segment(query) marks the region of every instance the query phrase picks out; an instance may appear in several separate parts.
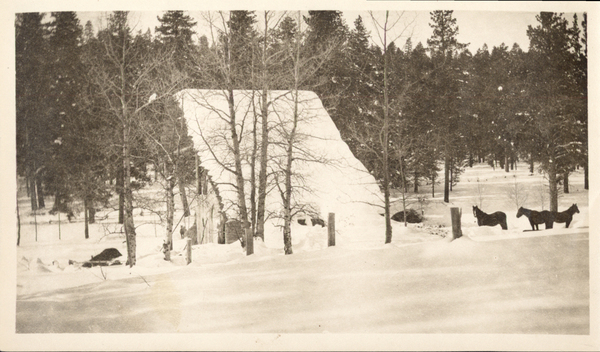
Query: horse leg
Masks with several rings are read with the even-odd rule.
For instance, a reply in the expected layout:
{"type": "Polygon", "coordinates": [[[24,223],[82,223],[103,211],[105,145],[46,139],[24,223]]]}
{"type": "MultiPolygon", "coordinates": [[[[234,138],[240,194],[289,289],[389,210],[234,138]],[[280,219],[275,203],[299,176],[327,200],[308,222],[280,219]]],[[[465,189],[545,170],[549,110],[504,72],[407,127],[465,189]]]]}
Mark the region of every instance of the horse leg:
{"type": "Polygon", "coordinates": [[[530,219],[530,223],[532,228],[532,231],[538,230],[536,229],[537,225],[530,219]]]}
{"type": "Polygon", "coordinates": [[[500,224],[503,230],[507,230],[507,219],[505,214],[503,213],[501,213],[500,219],[500,224]]]}

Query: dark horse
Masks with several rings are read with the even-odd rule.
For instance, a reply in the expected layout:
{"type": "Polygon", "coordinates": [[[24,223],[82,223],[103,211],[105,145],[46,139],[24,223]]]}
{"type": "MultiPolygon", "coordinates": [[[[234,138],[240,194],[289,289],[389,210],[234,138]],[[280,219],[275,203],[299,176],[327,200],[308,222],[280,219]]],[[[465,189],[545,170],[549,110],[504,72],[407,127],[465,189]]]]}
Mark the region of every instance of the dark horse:
{"type": "Polygon", "coordinates": [[[499,223],[503,230],[507,230],[507,223],[506,218],[507,220],[506,213],[498,211],[491,214],[488,214],[479,209],[477,206],[473,206],[473,215],[477,218],[477,222],[478,226],[497,226],[499,223]]]}
{"type": "Polygon", "coordinates": [[[542,211],[540,212],[520,207],[517,213],[517,219],[523,215],[527,216],[532,227],[532,230],[540,230],[538,225],[544,223],[547,230],[553,228],[554,217],[550,211],[542,211]]]}
{"type": "Polygon", "coordinates": [[[576,204],[573,204],[572,206],[565,211],[561,212],[551,212],[554,217],[554,221],[560,223],[566,222],[566,228],[568,228],[572,220],[573,216],[574,213],[578,213],[580,212],[576,204]]]}

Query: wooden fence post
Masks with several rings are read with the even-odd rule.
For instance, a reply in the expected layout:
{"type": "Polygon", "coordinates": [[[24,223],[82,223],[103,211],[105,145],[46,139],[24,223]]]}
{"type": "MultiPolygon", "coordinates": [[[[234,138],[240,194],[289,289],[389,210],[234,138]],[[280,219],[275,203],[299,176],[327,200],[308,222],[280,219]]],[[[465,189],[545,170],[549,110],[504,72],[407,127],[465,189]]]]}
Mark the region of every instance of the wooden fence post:
{"type": "Polygon", "coordinates": [[[252,229],[248,228],[245,229],[246,243],[246,251],[247,256],[252,254],[254,253],[253,244],[253,236],[252,229]]]}
{"type": "Polygon", "coordinates": [[[450,209],[451,211],[452,227],[452,240],[456,239],[462,236],[461,223],[461,215],[462,213],[460,208],[456,207],[453,207],[450,209]]]}
{"type": "Polygon", "coordinates": [[[328,216],[328,246],[335,246],[335,213],[329,213],[328,216]]]}
{"type": "Polygon", "coordinates": [[[189,237],[187,237],[186,240],[186,263],[189,264],[192,262],[192,239],[189,237]]]}
{"type": "Polygon", "coordinates": [[[207,230],[208,236],[208,243],[214,243],[214,222],[213,218],[214,214],[214,206],[213,204],[210,208],[210,210],[208,216],[208,232],[207,230]]]}

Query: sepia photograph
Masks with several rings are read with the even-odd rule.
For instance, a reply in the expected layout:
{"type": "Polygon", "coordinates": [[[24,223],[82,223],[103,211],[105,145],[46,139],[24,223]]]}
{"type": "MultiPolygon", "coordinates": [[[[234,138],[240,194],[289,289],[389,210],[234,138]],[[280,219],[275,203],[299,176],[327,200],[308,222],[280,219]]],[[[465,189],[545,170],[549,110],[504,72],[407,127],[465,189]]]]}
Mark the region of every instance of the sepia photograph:
{"type": "Polygon", "coordinates": [[[583,2],[413,2],[407,1],[295,2],[164,2],[120,1],[28,1],[3,7],[3,98],[2,134],[3,168],[0,250],[1,279],[0,350],[173,350],[521,350],[600,350],[599,289],[600,247],[597,149],[598,123],[598,4],[583,2]]]}

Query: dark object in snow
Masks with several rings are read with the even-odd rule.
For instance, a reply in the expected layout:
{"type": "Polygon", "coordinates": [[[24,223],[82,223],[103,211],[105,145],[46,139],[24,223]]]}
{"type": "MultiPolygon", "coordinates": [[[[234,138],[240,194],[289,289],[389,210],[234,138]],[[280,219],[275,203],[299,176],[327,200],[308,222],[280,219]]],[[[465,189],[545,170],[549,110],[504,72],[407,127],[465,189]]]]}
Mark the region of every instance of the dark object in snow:
{"type": "Polygon", "coordinates": [[[165,257],[164,256],[164,260],[169,261],[170,261],[170,248],[172,244],[170,242],[166,241],[164,241],[162,247],[162,251],[165,257]]]}
{"type": "Polygon", "coordinates": [[[319,218],[311,218],[312,227],[313,226],[318,225],[322,225],[320,226],[324,227],[326,226],[325,221],[319,218]]]}
{"type": "Polygon", "coordinates": [[[499,224],[503,230],[507,230],[507,218],[505,213],[500,211],[495,212],[491,214],[488,214],[479,209],[477,206],[473,206],[473,213],[477,220],[478,226],[495,226],[499,224]]]}
{"type": "MultiPolygon", "coordinates": [[[[421,223],[423,220],[423,218],[416,210],[412,209],[407,209],[406,212],[406,221],[409,223],[421,223]]],[[[391,218],[392,220],[400,222],[404,222],[404,211],[402,211],[395,213],[391,218]]]]}
{"type": "MultiPolygon", "coordinates": [[[[311,218],[311,226],[320,225],[323,227],[327,226],[326,225],[325,221],[319,218],[311,218]]],[[[306,219],[299,219],[297,220],[298,224],[299,224],[303,226],[307,226],[307,224],[306,219]]]]}
{"type": "Polygon", "coordinates": [[[540,212],[520,207],[517,213],[517,219],[523,215],[528,217],[532,230],[540,230],[538,225],[544,223],[547,230],[553,228],[554,216],[550,211],[542,211],[540,212]]]}
{"type": "Polygon", "coordinates": [[[196,245],[198,244],[197,229],[196,223],[190,227],[190,228],[185,231],[184,237],[193,239],[192,240],[192,245],[196,245]]]}
{"type": "Polygon", "coordinates": [[[69,259],[69,265],[75,264],[80,266],[90,268],[88,267],[98,266],[119,265],[122,263],[115,259],[120,257],[123,255],[115,248],[108,248],[104,250],[99,254],[91,257],[90,261],[81,262],[77,262],[69,259]]]}
{"type": "Polygon", "coordinates": [[[106,249],[105,249],[99,254],[95,256],[92,256],[91,261],[110,261],[119,257],[123,255],[115,248],[108,248],[106,249]]]}
{"type": "Polygon", "coordinates": [[[242,222],[236,219],[233,219],[226,222],[225,227],[225,236],[226,244],[230,244],[237,241],[241,242],[242,247],[245,247],[244,230],[242,226],[242,222]]]}
{"type": "Polygon", "coordinates": [[[181,226],[180,229],[180,233],[182,240],[185,236],[186,230],[184,226],[181,226]]]}
{"type": "Polygon", "coordinates": [[[565,211],[561,212],[552,212],[552,214],[554,218],[554,222],[556,222],[561,223],[566,222],[566,228],[568,228],[572,220],[574,213],[580,213],[580,212],[576,204],[573,204],[570,208],[565,211]]]}

